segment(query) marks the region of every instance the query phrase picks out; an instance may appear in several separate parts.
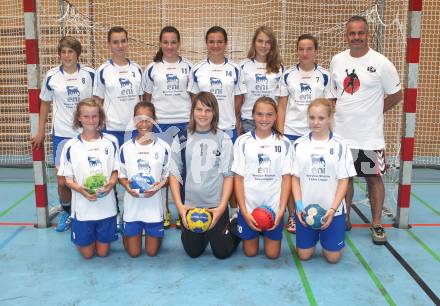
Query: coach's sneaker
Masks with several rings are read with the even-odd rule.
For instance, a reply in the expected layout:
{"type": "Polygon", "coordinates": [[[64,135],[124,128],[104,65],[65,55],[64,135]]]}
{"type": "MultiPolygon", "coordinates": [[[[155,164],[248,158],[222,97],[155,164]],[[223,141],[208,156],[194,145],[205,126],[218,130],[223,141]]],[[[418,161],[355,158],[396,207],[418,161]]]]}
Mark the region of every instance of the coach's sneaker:
{"type": "Polygon", "coordinates": [[[60,216],[60,219],[58,224],[56,227],[56,231],[59,232],[63,232],[69,229],[70,229],[72,220],[68,213],[65,211],[63,211],[60,216]]]}
{"type": "Polygon", "coordinates": [[[164,228],[167,229],[170,227],[171,223],[171,215],[170,211],[167,211],[165,216],[164,223],[164,228]]]}
{"type": "Polygon", "coordinates": [[[387,237],[384,228],[381,226],[383,225],[377,224],[379,225],[374,225],[371,227],[372,235],[372,239],[373,243],[380,245],[385,244],[387,241],[387,237]]]}
{"type": "Polygon", "coordinates": [[[289,216],[287,220],[286,227],[286,229],[289,233],[294,234],[296,233],[296,224],[295,220],[293,216],[289,216]]]}

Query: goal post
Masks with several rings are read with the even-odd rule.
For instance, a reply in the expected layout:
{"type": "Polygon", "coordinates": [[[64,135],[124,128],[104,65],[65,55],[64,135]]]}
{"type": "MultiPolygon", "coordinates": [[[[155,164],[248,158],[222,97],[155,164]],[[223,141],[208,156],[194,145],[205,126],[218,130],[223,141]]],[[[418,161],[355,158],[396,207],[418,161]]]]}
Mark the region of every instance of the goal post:
{"type": "MultiPolygon", "coordinates": [[[[25,31],[25,40],[28,90],[28,100],[29,108],[30,128],[32,137],[38,133],[40,101],[39,96],[41,85],[40,76],[39,53],[36,6],[36,0],[23,0],[24,27],[25,31]]],[[[50,223],[49,218],[46,178],[46,168],[44,147],[32,148],[32,157],[34,174],[35,190],[35,200],[37,215],[36,222],[36,226],[40,228],[44,227],[48,227],[50,223]]]]}
{"type": "Polygon", "coordinates": [[[398,191],[398,207],[394,225],[399,228],[409,228],[409,212],[411,192],[411,183],[413,163],[416,121],[416,113],[419,72],[420,46],[420,42],[422,10],[422,0],[409,0],[408,12],[407,41],[407,53],[406,51],[407,73],[406,82],[404,90],[404,102],[403,106],[404,112],[403,120],[402,147],[400,159],[399,184],[398,191]]]}

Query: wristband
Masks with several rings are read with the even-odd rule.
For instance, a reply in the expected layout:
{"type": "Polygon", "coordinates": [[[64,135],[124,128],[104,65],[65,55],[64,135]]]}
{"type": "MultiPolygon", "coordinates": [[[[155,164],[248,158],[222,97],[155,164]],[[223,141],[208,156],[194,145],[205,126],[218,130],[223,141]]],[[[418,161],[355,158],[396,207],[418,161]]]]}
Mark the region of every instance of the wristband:
{"type": "Polygon", "coordinates": [[[334,211],[336,214],[336,208],[335,210],[332,206],[330,209],[334,211]]]}
{"type": "Polygon", "coordinates": [[[298,200],[296,201],[295,202],[297,211],[302,211],[303,209],[303,204],[302,200],[298,200]]]}

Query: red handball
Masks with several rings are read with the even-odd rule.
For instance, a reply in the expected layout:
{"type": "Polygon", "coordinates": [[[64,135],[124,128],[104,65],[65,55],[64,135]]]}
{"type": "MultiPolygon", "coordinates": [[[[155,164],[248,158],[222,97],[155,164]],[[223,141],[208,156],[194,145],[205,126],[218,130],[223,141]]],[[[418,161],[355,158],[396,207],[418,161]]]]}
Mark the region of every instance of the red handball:
{"type": "Polygon", "coordinates": [[[257,223],[257,227],[262,230],[264,231],[270,229],[274,224],[275,219],[275,215],[274,211],[270,207],[266,205],[262,205],[254,209],[251,214],[257,223]]]}

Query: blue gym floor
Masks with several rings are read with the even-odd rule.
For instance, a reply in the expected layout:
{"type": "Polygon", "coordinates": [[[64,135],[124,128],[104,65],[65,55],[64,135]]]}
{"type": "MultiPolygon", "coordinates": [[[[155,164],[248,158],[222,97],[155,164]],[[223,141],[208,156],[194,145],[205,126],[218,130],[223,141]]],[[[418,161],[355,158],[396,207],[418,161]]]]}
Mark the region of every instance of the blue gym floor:
{"type": "MultiPolygon", "coordinates": [[[[134,259],[126,254],[120,240],[112,244],[112,249],[108,257],[84,260],[70,241],[70,232],[56,233],[54,228],[34,229],[35,209],[31,169],[0,169],[0,305],[184,305],[364,305],[439,305],[440,284],[440,171],[421,169],[416,169],[414,173],[415,182],[412,188],[410,222],[414,226],[406,231],[387,226],[389,242],[386,246],[377,246],[373,244],[364,218],[371,218],[369,206],[359,204],[352,214],[353,229],[347,235],[345,252],[341,261],[335,265],[327,264],[318,251],[312,260],[300,263],[295,252],[295,236],[284,232],[281,257],[276,260],[267,260],[262,252],[255,258],[245,258],[240,247],[230,259],[218,260],[211,255],[209,247],[199,259],[190,259],[181,247],[179,230],[172,228],[167,231],[158,257],[150,258],[145,255],[134,259]]],[[[357,182],[355,200],[361,200],[365,197],[363,182],[357,182]]],[[[56,203],[56,190],[52,184],[49,188],[50,205],[56,203]]],[[[392,224],[391,220],[384,217],[384,224],[392,224]]]]}

